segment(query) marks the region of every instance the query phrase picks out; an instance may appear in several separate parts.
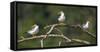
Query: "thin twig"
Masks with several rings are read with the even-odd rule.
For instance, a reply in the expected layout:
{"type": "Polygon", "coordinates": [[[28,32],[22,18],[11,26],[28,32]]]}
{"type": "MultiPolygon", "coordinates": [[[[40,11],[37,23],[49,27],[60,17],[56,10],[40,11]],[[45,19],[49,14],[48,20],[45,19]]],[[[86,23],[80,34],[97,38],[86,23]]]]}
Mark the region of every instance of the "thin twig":
{"type": "Polygon", "coordinates": [[[54,28],[59,32],[60,32],[63,38],[68,40],[68,42],[71,42],[71,38],[70,40],[67,36],[63,36],[65,35],[61,32],[61,30],[57,28],[54,28]]]}
{"type": "Polygon", "coordinates": [[[90,42],[84,40],[76,39],[71,39],[74,41],[87,44],[90,44],[90,42]]]}
{"type": "Polygon", "coordinates": [[[50,29],[46,34],[50,34],[56,25],[52,25],[50,29]]]}
{"type": "Polygon", "coordinates": [[[40,40],[41,46],[41,48],[45,47],[43,45],[43,39],[40,40]]]}
{"type": "Polygon", "coordinates": [[[65,35],[57,28],[54,29],[57,30],[61,35],[65,35]]]}
{"type": "Polygon", "coordinates": [[[52,25],[50,29],[46,34],[46,35],[43,39],[47,38],[48,34],[50,34],[53,30],[56,25],[52,25]]]}
{"type": "Polygon", "coordinates": [[[83,30],[83,32],[85,32],[94,38],[96,38],[96,36],[88,31],[84,29],[83,29],[80,25],[76,26],[83,30]]]}
{"type": "Polygon", "coordinates": [[[70,41],[72,40],[67,37],[63,35],[61,36],[68,41],[65,42],[72,42],[70,41]]]}
{"type": "Polygon", "coordinates": [[[83,31],[85,32],[92,36],[92,37],[96,38],[96,36],[88,31],[86,30],[83,31]]]}
{"type": "Polygon", "coordinates": [[[59,41],[59,46],[61,46],[62,41],[59,41]]]}

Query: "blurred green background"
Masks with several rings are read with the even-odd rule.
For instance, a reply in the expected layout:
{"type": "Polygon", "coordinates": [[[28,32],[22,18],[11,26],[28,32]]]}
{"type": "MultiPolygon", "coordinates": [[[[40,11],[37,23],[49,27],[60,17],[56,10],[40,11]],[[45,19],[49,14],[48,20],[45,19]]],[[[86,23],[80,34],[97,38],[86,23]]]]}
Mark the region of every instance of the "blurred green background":
{"type": "MultiPolygon", "coordinates": [[[[22,35],[23,36],[26,37],[25,32],[26,32],[30,29],[32,25],[37,24],[39,25],[40,29],[39,28],[39,33],[36,35],[41,35],[46,33],[49,29],[43,30],[43,28],[44,26],[54,24],[59,22],[57,20],[59,16],[58,14],[61,10],[62,11],[64,12],[66,17],[66,21],[64,23],[72,25],[78,24],[82,25],[82,24],[86,23],[87,20],[91,22],[90,23],[89,26],[88,31],[95,35],[96,35],[96,8],[94,7],[86,7],[70,6],[65,6],[51,5],[33,4],[24,4],[19,3],[18,5],[17,3],[17,9],[18,13],[17,11],[18,27],[18,41],[22,35]]],[[[81,30],[79,29],[64,27],[59,27],[59,28],[64,34],[66,36],[70,38],[76,38],[84,40],[91,42],[91,44],[96,44],[96,39],[88,35],[81,30]]],[[[42,39],[37,39],[33,40],[30,40],[18,43],[18,49],[25,48],[40,48],[40,40],[42,39]]],[[[60,38],[56,38],[52,37],[50,38],[48,38],[44,40],[44,47],[58,47],[58,42],[60,41],[64,41],[64,40],[60,38]]],[[[71,43],[66,43],[64,42],[60,45],[63,46],[67,46],[82,45],[86,45],[84,44],[75,42],[71,43]]],[[[59,33],[55,31],[51,32],[54,33],[59,34],[59,33]]]]}

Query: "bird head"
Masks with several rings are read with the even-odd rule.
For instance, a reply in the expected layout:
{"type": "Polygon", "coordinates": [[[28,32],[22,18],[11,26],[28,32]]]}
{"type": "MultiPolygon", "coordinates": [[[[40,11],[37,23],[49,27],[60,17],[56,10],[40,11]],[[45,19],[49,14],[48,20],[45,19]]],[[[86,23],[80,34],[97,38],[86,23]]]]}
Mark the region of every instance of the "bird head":
{"type": "Polygon", "coordinates": [[[90,23],[90,21],[87,21],[87,23],[90,23]]]}
{"type": "Polygon", "coordinates": [[[61,10],[58,14],[62,15],[63,14],[65,13],[62,11],[61,10]]]}

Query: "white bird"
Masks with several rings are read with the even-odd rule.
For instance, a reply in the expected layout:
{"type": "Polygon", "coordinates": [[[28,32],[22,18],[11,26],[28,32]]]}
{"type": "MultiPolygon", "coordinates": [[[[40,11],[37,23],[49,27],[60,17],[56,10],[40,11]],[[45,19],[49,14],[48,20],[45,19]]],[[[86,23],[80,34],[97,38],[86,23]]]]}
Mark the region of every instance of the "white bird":
{"type": "Polygon", "coordinates": [[[30,30],[26,32],[30,35],[28,36],[32,35],[33,35],[33,36],[39,32],[39,26],[35,24],[36,25],[33,25],[31,30],[30,30]]]}
{"type": "Polygon", "coordinates": [[[65,21],[65,16],[63,11],[60,11],[60,15],[58,19],[58,21],[62,23],[63,22],[65,21]]]}
{"type": "Polygon", "coordinates": [[[88,20],[86,23],[82,25],[83,29],[88,29],[89,25],[90,22],[88,20]]]}

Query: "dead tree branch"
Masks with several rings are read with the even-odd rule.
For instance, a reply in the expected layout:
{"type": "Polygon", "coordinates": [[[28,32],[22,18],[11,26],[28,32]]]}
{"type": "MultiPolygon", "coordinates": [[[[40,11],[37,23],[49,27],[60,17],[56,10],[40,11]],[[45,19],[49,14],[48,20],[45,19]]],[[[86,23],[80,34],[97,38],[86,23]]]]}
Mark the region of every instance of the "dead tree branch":
{"type": "MultiPolygon", "coordinates": [[[[70,39],[70,41],[69,40],[66,36],[59,35],[55,34],[51,34],[47,36],[50,37],[59,37],[65,39],[67,43],[70,42],[73,42],[74,41],[86,44],[90,44],[90,42],[84,40],[76,39],[70,39]]],[[[39,35],[41,36],[37,36],[26,38],[19,40],[18,39],[18,43],[29,40],[32,40],[40,38],[43,38],[47,35],[39,35]]],[[[41,48],[43,48],[43,39],[39,42],[41,42],[41,48]]],[[[59,45],[61,45],[61,42],[59,42],[59,45]]]]}
{"type": "MultiPolygon", "coordinates": [[[[44,39],[43,38],[48,37],[56,37],[54,38],[58,37],[62,38],[67,41],[64,41],[68,43],[69,42],[73,42],[73,41],[86,44],[90,44],[90,42],[83,40],[70,38],[66,37],[61,31],[61,30],[56,27],[64,26],[67,27],[80,28],[82,30],[84,31],[82,32],[85,32],[92,36],[92,37],[96,38],[96,36],[95,36],[91,33],[86,30],[85,30],[79,25],[70,25],[62,23],[60,23],[58,24],[48,25],[43,28],[46,29],[50,27],[50,29],[46,34],[38,36],[35,36],[26,38],[25,39],[22,35],[21,38],[22,39],[18,40],[18,43],[29,40],[32,40],[42,38],[41,40],[40,39],[41,47],[42,49],[43,47],[43,41],[44,39]],[[55,30],[61,34],[52,34],[50,33],[54,30],[55,30]]],[[[62,41],[59,41],[59,46],[61,46],[62,41]]]]}
{"type": "Polygon", "coordinates": [[[72,39],[72,41],[74,41],[86,44],[90,44],[90,42],[84,40],[76,39],[72,39]]]}
{"type": "Polygon", "coordinates": [[[57,23],[59,24],[48,25],[43,28],[46,29],[50,27],[55,26],[52,28],[57,27],[64,26],[68,27],[79,28],[84,32],[85,32],[94,38],[96,38],[96,36],[88,31],[83,29],[81,26],[82,25],[77,24],[79,25],[72,25],[61,23],[57,23]]]}
{"type": "MultiPolygon", "coordinates": [[[[22,42],[28,40],[36,39],[41,38],[43,38],[47,35],[41,35],[39,36],[35,36],[27,38],[26,38],[19,40],[18,41],[18,42],[22,42]]],[[[70,41],[69,38],[68,38],[65,36],[60,35],[56,34],[49,34],[48,37],[60,37],[66,40],[66,41],[70,41]]]]}
{"type": "Polygon", "coordinates": [[[61,46],[62,41],[59,41],[59,46],[61,46]]]}
{"type": "Polygon", "coordinates": [[[43,39],[40,40],[41,46],[42,49],[44,47],[43,43],[43,39]]]}

